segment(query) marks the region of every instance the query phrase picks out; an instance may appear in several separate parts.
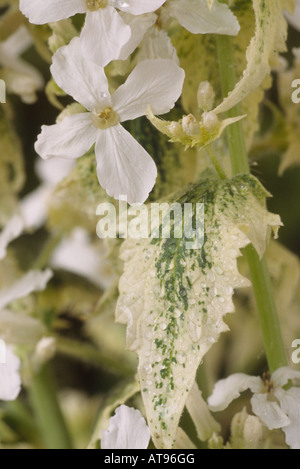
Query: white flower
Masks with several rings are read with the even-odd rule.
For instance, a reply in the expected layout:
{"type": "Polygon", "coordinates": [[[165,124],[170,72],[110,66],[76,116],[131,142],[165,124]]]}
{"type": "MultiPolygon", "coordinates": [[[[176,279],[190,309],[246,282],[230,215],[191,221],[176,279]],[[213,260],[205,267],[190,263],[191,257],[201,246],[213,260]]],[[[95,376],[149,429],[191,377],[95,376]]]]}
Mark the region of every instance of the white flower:
{"type": "Polygon", "coordinates": [[[167,28],[170,18],[176,18],[180,24],[192,33],[197,34],[204,34],[211,33],[229,35],[237,35],[240,29],[238,21],[227,5],[216,2],[212,5],[208,6],[206,0],[170,0],[161,8],[159,16],[153,13],[139,16],[133,16],[129,14],[123,14],[121,15],[125,23],[129,25],[131,29],[131,38],[123,47],[119,55],[119,60],[124,60],[142,43],[141,50],[138,55],[138,61],[157,58],[169,58],[179,63],[176,50],[173,46],[167,32],[162,28],[167,28]]]}
{"type": "Polygon", "coordinates": [[[300,388],[292,387],[287,390],[282,389],[291,379],[300,379],[300,371],[296,371],[286,367],[282,367],[277,370],[271,375],[265,374],[263,378],[257,377],[252,377],[245,374],[235,374],[226,379],[217,382],[211,395],[208,400],[209,405],[212,411],[220,411],[225,409],[234,399],[238,398],[243,391],[250,389],[254,394],[251,399],[252,410],[270,430],[280,428],[284,431],[286,438],[286,443],[293,449],[300,449],[300,388]]]}
{"type": "Polygon", "coordinates": [[[65,19],[78,13],[86,13],[86,20],[81,35],[81,46],[87,58],[96,62],[100,65],[104,66],[113,60],[118,59],[121,49],[129,40],[131,36],[131,30],[129,26],[125,24],[116,8],[121,11],[135,15],[140,15],[157,10],[166,0],[148,0],[146,1],[136,0],[41,0],[20,0],[20,9],[25,16],[29,18],[29,21],[35,24],[44,24],[65,19]]]}
{"type": "MultiPolygon", "coordinates": [[[[58,183],[66,177],[74,167],[75,162],[71,160],[58,159],[44,161],[38,158],[35,168],[41,182],[39,187],[24,197],[20,202],[19,207],[21,215],[24,221],[25,228],[32,229],[38,229],[44,224],[47,218],[49,201],[58,183]]],[[[1,252],[1,241],[0,243],[0,254],[1,252]]]]}
{"type": "Polygon", "coordinates": [[[7,345],[5,345],[3,341],[0,341],[4,346],[0,348],[3,349],[1,354],[2,358],[0,361],[0,400],[8,401],[12,401],[16,399],[20,393],[21,387],[21,379],[19,370],[20,368],[20,360],[7,345]]]}
{"type": "MultiPolygon", "coordinates": [[[[4,324],[7,320],[7,316],[11,313],[5,309],[14,301],[24,297],[35,291],[42,290],[45,288],[47,283],[52,276],[52,272],[48,269],[43,272],[36,270],[30,271],[21,278],[16,281],[10,286],[0,291],[0,322],[2,333],[5,329],[4,324]]],[[[19,371],[20,365],[20,360],[12,351],[10,347],[6,345],[3,340],[0,340],[0,399],[10,401],[16,399],[21,389],[21,379],[19,371]],[[1,350],[4,343],[5,345],[5,351],[1,350]]],[[[12,321],[9,330],[11,329],[12,323],[15,317],[11,316],[12,321]]],[[[25,317],[30,323],[29,319],[33,322],[32,318],[25,317]]]]}
{"type": "Polygon", "coordinates": [[[18,215],[14,215],[8,222],[5,226],[0,234],[0,260],[4,259],[5,255],[6,257],[7,248],[10,242],[19,237],[22,232],[24,228],[24,224],[23,219],[18,215]]]}
{"type": "Polygon", "coordinates": [[[109,429],[103,432],[101,443],[101,449],[146,449],[148,446],[150,438],[150,431],[144,419],[138,410],[122,405],[116,409],[115,416],[110,419],[109,429]]]}
{"type": "Polygon", "coordinates": [[[238,21],[227,5],[220,3],[216,1],[209,7],[206,0],[171,0],[166,4],[165,8],[170,16],[176,18],[182,26],[192,33],[195,34],[212,34],[237,35],[240,29],[238,21]]]}
{"type": "Polygon", "coordinates": [[[96,141],[95,151],[97,162],[97,173],[100,184],[110,196],[118,198],[122,195],[126,195],[129,203],[143,203],[152,189],[157,175],[156,167],[151,157],[140,145],[119,123],[146,115],[147,106],[150,105],[155,114],[166,114],[174,105],[181,93],[184,79],[184,71],[171,61],[161,59],[144,61],[136,67],[122,86],[111,96],[108,89],[108,83],[103,68],[83,57],[79,45],[80,38],[74,38],[69,45],[59,49],[53,57],[52,74],[58,85],[91,112],[71,115],[54,126],[43,126],[35,146],[37,153],[44,159],[55,157],[70,158],[78,158],[87,152],[96,141]]]}
{"type": "Polygon", "coordinates": [[[36,91],[42,88],[44,82],[40,73],[32,66],[18,57],[32,45],[32,40],[25,27],[21,27],[5,41],[0,43],[0,64],[3,68],[1,75],[5,82],[9,92],[19,95],[24,103],[31,104],[36,100],[36,91]]]}

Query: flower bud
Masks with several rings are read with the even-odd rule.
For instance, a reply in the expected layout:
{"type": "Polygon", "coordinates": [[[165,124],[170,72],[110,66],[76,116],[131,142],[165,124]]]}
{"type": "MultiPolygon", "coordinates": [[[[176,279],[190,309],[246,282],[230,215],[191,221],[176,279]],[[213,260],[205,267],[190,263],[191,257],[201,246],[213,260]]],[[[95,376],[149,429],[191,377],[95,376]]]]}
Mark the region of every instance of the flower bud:
{"type": "Polygon", "coordinates": [[[199,134],[200,130],[199,122],[197,120],[192,114],[187,115],[189,116],[184,116],[182,120],[182,126],[183,130],[187,135],[191,136],[195,136],[199,134]]]}
{"type": "Polygon", "coordinates": [[[205,129],[209,132],[213,131],[217,128],[219,124],[219,120],[216,114],[212,111],[210,112],[204,112],[202,116],[202,123],[205,129]]]}
{"type": "Polygon", "coordinates": [[[197,95],[198,105],[200,109],[206,112],[209,111],[213,108],[215,96],[215,93],[212,86],[211,85],[208,81],[203,81],[205,82],[201,82],[199,86],[197,95]]]}

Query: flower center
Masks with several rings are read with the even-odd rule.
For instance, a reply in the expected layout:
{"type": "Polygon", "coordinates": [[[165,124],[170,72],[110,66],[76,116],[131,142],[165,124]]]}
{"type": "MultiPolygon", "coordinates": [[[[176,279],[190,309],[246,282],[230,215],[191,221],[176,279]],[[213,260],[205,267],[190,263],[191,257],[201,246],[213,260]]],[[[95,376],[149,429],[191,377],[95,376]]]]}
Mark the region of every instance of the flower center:
{"type": "Polygon", "coordinates": [[[263,372],[263,380],[267,393],[271,393],[273,391],[274,387],[274,385],[271,379],[271,374],[269,372],[265,372],[264,374],[263,372]]]}
{"type": "Polygon", "coordinates": [[[98,128],[101,129],[106,129],[113,126],[117,125],[120,121],[119,115],[111,108],[107,107],[99,113],[96,111],[93,112],[92,115],[93,124],[98,128]]]}
{"type": "Polygon", "coordinates": [[[89,11],[96,11],[107,6],[108,2],[108,0],[86,0],[86,5],[89,11]]]}

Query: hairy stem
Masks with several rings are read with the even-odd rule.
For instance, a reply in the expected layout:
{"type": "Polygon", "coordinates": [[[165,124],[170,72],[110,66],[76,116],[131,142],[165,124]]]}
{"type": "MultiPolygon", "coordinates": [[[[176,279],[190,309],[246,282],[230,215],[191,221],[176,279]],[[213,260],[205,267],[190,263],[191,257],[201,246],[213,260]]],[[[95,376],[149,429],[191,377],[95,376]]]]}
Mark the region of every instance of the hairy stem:
{"type": "MultiPolygon", "coordinates": [[[[257,253],[251,244],[245,250],[246,256],[248,261],[261,327],[264,342],[264,346],[270,371],[272,372],[280,367],[288,365],[286,353],[282,337],[270,276],[265,258],[260,260],[257,253]]],[[[227,128],[227,134],[233,175],[250,173],[248,158],[246,147],[242,122],[240,121],[233,124],[227,128]]],[[[222,83],[222,89],[224,97],[235,88],[236,81],[236,76],[232,48],[231,39],[227,36],[217,35],[217,42],[220,74],[222,83]]],[[[240,115],[239,106],[235,106],[227,113],[227,117],[235,117],[240,115]]]]}

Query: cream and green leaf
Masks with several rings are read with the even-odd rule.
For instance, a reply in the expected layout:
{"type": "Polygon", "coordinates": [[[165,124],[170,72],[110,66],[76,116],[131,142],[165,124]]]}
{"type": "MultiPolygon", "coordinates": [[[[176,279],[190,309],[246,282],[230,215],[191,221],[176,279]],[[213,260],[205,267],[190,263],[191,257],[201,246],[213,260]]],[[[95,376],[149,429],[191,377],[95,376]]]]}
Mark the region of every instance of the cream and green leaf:
{"type": "MultiPolygon", "coordinates": [[[[194,382],[197,369],[204,355],[218,339],[221,333],[228,329],[223,320],[224,316],[234,310],[232,299],[234,289],[248,284],[247,280],[240,275],[237,268],[237,259],[240,255],[240,249],[252,242],[261,257],[264,252],[271,227],[276,231],[281,224],[280,217],[268,212],[265,205],[267,192],[254,177],[244,175],[225,181],[203,180],[198,184],[188,188],[187,192],[172,200],[183,207],[185,203],[193,203],[193,227],[196,222],[196,203],[204,203],[205,237],[201,249],[187,249],[188,237],[163,239],[158,238],[138,240],[126,239],[121,249],[121,257],[125,264],[119,286],[120,292],[116,313],[117,321],[127,324],[127,347],[139,354],[139,378],[148,421],[154,443],[159,448],[170,448],[174,443],[180,417],[194,382]]],[[[161,224],[163,229],[167,216],[161,224]]]]}

